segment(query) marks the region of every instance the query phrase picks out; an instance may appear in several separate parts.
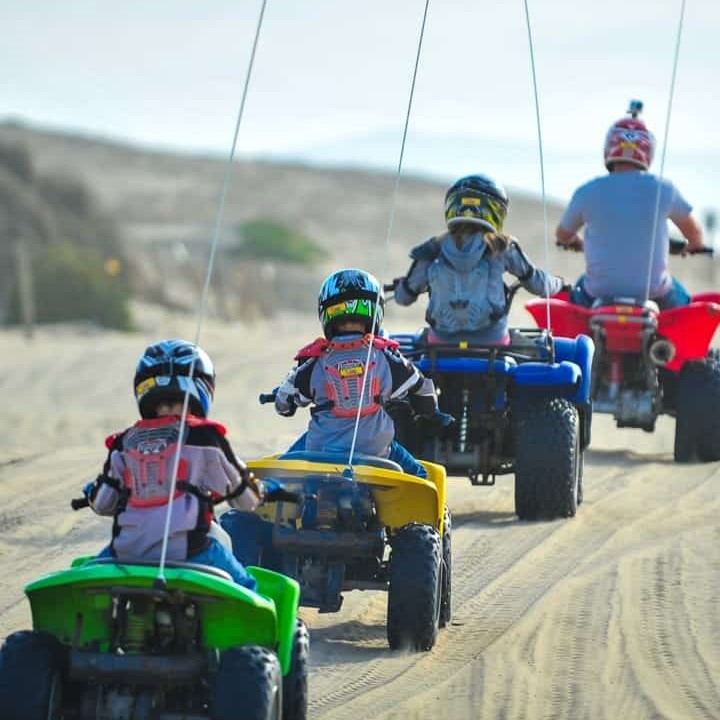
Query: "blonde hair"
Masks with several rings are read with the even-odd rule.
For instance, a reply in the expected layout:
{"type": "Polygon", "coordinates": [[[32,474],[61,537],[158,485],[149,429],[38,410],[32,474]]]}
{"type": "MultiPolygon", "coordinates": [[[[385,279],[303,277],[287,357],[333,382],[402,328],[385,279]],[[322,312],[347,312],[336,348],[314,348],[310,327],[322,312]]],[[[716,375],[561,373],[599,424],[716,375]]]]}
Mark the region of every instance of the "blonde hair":
{"type": "MultiPolygon", "coordinates": [[[[513,237],[503,232],[489,231],[483,235],[483,239],[491,254],[495,255],[505,251],[508,247],[513,237]]],[[[458,223],[453,226],[449,233],[457,245],[464,236],[477,233],[480,226],[477,224],[467,222],[465,223],[458,223]]]]}

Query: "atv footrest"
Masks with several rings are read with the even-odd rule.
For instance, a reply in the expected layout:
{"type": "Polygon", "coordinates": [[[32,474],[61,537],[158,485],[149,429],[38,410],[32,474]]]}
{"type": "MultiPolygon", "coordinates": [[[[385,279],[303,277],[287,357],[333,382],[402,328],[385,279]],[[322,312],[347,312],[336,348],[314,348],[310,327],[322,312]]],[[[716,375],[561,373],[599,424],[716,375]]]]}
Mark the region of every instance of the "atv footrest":
{"type": "Polygon", "coordinates": [[[70,679],[94,682],[110,682],[115,683],[154,686],[158,685],[169,686],[196,680],[208,672],[207,658],[203,655],[185,655],[115,654],[96,652],[88,652],[72,650],[70,654],[68,671],[70,679]]]}

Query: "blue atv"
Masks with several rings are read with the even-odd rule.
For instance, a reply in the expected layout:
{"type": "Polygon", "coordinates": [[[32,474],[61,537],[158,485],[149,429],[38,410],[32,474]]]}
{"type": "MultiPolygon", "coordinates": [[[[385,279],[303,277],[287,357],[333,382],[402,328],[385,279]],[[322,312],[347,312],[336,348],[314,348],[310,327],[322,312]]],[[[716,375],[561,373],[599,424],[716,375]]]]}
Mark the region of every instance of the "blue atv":
{"type": "MultiPolygon", "coordinates": [[[[478,345],[467,342],[448,344],[428,343],[428,328],[415,334],[393,334],[401,352],[436,384],[441,412],[454,416],[456,422],[448,427],[440,427],[414,415],[408,402],[398,402],[386,408],[394,419],[397,439],[419,458],[445,466],[449,474],[466,474],[473,485],[494,485],[498,475],[515,473],[515,512],[520,519],[531,520],[574,516],[582,498],[583,453],[590,441],[592,412],[590,397],[590,372],[595,345],[587,335],[580,335],[574,339],[555,338],[545,329],[511,329],[509,345],[478,345]]],[[[508,308],[520,285],[516,282],[508,289],[508,308]]]]}

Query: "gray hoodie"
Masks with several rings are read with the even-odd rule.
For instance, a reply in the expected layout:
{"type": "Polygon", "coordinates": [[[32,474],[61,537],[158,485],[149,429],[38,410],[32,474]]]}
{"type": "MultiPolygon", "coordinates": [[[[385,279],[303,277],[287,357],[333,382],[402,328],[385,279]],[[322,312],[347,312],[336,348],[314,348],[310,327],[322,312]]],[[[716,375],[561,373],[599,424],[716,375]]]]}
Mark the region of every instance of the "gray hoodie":
{"type": "Polygon", "coordinates": [[[529,292],[538,295],[554,294],[561,289],[563,281],[533,266],[514,238],[510,238],[506,250],[492,254],[484,240],[484,230],[467,237],[462,247],[458,247],[449,233],[416,246],[410,253],[413,262],[405,278],[395,288],[395,300],[401,305],[408,305],[414,302],[421,293],[428,292],[430,297],[425,319],[438,335],[479,334],[490,340],[499,339],[507,332],[506,287],[503,278],[505,272],[515,275],[529,292]]]}

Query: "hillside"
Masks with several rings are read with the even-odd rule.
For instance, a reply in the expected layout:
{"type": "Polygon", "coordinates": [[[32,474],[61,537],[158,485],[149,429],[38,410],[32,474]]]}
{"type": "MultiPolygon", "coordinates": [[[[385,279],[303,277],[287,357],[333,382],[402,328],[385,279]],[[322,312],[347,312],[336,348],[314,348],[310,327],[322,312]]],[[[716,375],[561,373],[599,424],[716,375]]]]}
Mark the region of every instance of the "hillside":
{"type": "MultiPolygon", "coordinates": [[[[442,229],[442,208],[445,186],[427,179],[403,175],[399,186],[391,236],[387,243],[395,179],[394,175],[265,162],[245,158],[234,165],[225,210],[221,240],[224,246],[234,241],[237,224],[260,217],[273,219],[309,236],[326,249],[328,258],[311,273],[291,273],[288,284],[271,269],[265,268],[264,289],[270,281],[280,293],[283,285],[306,285],[301,293],[291,293],[291,305],[314,309],[314,289],[319,278],[336,267],[359,265],[387,280],[405,271],[410,247],[442,229]]],[[[37,170],[44,173],[69,172],[88,184],[104,211],[114,219],[132,257],[144,257],[148,283],[177,274],[161,268],[175,265],[190,252],[195,279],[204,272],[226,167],[224,158],[169,154],[95,138],[50,131],[5,122],[0,125],[0,142],[19,143],[29,148],[37,170]]],[[[536,199],[511,192],[511,209],[506,228],[518,237],[532,257],[544,265],[542,206],[536,199]]],[[[252,282],[257,293],[257,271],[215,277],[228,295],[239,284],[252,282]]],[[[550,228],[555,227],[561,208],[551,205],[547,208],[550,228]]]]}
{"type": "MultiPolygon", "coordinates": [[[[406,271],[410,247],[442,229],[442,204],[446,185],[423,178],[402,175],[393,215],[395,176],[391,174],[274,163],[245,158],[234,163],[223,219],[219,259],[215,264],[209,313],[228,319],[251,319],[287,309],[314,311],[317,286],[326,273],[342,266],[362,266],[386,281],[406,271]],[[259,218],[271,219],[308,236],[325,249],[327,258],[310,269],[277,264],[230,260],[222,251],[237,240],[238,225],[259,218]],[[387,239],[392,214],[392,231],[387,239]]],[[[28,148],[38,173],[71,175],[86,183],[103,212],[114,220],[131,264],[135,294],[147,302],[162,301],[180,309],[194,310],[205,275],[226,165],[225,158],[175,154],[110,141],[5,122],[0,124],[0,142],[16,143],[28,148]]],[[[518,237],[531,260],[571,280],[583,269],[582,257],[558,251],[553,246],[554,230],[563,207],[550,203],[546,206],[549,246],[546,250],[542,202],[510,189],[511,205],[505,229],[518,237]]],[[[714,264],[695,259],[691,261],[674,260],[674,271],[693,288],[705,288],[714,283],[714,264]]],[[[422,323],[421,305],[398,313],[403,322],[422,323]]],[[[514,314],[521,325],[529,322],[518,304],[514,314]]],[[[388,320],[395,318],[397,310],[389,307],[388,320]]]]}

